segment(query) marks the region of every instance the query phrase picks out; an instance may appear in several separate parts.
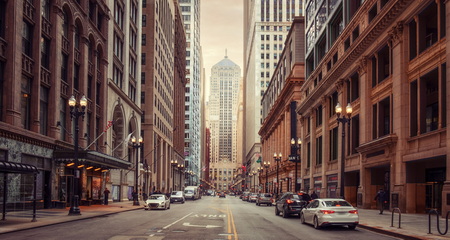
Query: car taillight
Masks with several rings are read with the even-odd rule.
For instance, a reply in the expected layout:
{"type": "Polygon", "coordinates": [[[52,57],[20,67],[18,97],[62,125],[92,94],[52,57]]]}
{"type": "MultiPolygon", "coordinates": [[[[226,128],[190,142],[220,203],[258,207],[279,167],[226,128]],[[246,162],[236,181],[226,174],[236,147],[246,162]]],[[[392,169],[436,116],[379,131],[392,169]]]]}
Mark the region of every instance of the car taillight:
{"type": "Polygon", "coordinates": [[[329,210],[322,210],[320,211],[324,214],[330,214],[335,213],[335,211],[329,210]]]}
{"type": "Polygon", "coordinates": [[[295,202],[290,199],[286,199],[286,203],[289,204],[291,204],[295,202]]]}
{"type": "Polygon", "coordinates": [[[350,210],[349,213],[354,214],[358,214],[358,210],[350,210]]]}

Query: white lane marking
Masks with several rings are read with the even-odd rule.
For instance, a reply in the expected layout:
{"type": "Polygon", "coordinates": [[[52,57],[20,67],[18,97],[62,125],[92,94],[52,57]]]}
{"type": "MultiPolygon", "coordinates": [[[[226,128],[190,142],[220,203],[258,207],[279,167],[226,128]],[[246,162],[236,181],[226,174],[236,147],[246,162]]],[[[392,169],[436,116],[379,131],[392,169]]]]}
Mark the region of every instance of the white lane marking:
{"type": "Polygon", "coordinates": [[[189,223],[183,223],[183,226],[195,227],[206,228],[215,228],[220,227],[222,226],[210,225],[192,225],[189,223]]]}
{"type": "Polygon", "coordinates": [[[162,228],[164,230],[170,227],[180,221],[186,218],[190,215],[194,213],[192,212],[183,217],[168,225],[162,228]]]}

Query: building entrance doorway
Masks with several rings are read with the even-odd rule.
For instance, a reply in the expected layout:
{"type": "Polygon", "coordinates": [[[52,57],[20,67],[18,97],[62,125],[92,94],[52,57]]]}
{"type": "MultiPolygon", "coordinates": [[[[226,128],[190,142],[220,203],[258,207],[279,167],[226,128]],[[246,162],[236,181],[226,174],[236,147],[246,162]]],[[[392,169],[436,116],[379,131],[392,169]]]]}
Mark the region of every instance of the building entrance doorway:
{"type": "Polygon", "coordinates": [[[443,182],[433,182],[431,183],[426,183],[425,188],[425,204],[426,212],[429,212],[431,209],[435,209],[439,212],[441,212],[442,200],[442,196],[443,182]]]}

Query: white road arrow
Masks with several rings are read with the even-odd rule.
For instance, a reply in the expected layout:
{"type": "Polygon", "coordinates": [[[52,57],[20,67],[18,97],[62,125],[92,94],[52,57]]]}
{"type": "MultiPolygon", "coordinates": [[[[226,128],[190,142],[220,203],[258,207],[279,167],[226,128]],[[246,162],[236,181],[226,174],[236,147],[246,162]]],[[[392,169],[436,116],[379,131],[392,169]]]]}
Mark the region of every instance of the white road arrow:
{"type": "Polygon", "coordinates": [[[216,228],[221,226],[211,225],[192,225],[189,223],[183,223],[183,226],[195,227],[206,228],[216,228]]]}

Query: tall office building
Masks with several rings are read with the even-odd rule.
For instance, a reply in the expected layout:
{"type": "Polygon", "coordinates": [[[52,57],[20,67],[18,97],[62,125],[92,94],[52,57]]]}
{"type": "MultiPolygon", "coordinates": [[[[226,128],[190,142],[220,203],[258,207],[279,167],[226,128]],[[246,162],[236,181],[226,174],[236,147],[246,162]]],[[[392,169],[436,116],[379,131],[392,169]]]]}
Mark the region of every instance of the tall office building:
{"type": "Polygon", "coordinates": [[[185,104],[185,127],[185,166],[187,171],[193,171],[194,175],[188,175],[192,178],[190,182],[192,184],[199,184],[199,180],[201,167],[201,123],[201,105],[200,101],[201,93],[201,60],[200,37],[200,0],[179,0],[186,32],[186,70],[187,68],[186,76],[187,80],[185,104]]]}
{"type": "Polygon", "coordinates": [[[141,106],[143,113],[142,129],[144,138],[144,144],[143,153],[141,159],[149,165],[150,175],[150,180],[149,191],[155,191],[168,192],[173,188],[171,160],[177,160],[182,161],[174,150],[174,131],[176,128],[174,118],[174,105],[177,100],[174,97],[174,86],[179,84],[178,80],[173,80],[176,75],[174,65],[179,63],[175,60],[176,24],[176,5],[173,1],[159,0],[157,1],[147,1],[143,7],[142,39],[145,39],[142,44],[142,70],[141,74],[143,95],[141,99],[141,106]]]}
{"type": "Polygon", "coordinates": [[[210,178],[213,180],[215,189],[220,190],[227,190],[229,185],[233,179],[236,170],[240,163],[237,163],[237,139],[236,135],[237,127],[237,112],[238,104],[239,84],[241,77],[241,68],[225,56],[225,58],[211,68],[209,111],[209,128],[211,133],[210,138],[211,139],[210,146],[210,178]]]}
{"type": "MultiPolygon", "coordinates": [[[[135,165],[137,151],[132,150],[131,141],[127,141],[133,136],[137,139],[141,136],[141,118],[142,112],[140,108],[141,78],[140,71],[141,73],[141,37],[141,20],[140,1],[135,0],[129,1],[118,1],[108,0],[108,8],[113,11],[114,17],[108,26],[108,39],[111,39],[108,45],[108,52],[113,53],[108,55],[108,82],[107,116],[109,116],[110,125],[109,130],[104,133],[106,138],[107,152],[111,155],[128,162],[133,163],[133,174],[126,174],[130,171],[126,168],[119,171],[112,171],[108,173],[109,177],[106,186],[111,192],[112,201],[127,200],[132,198],[131,193],[137,183],[135,179],[136,170],[135,165]]],[[[98,144],[92,136],[87,136],[89,142],[96,145],[98,144]]],[[[92,77],[89,77],[88,81],[92,81],[92,77]]]]}
{"type": "Polygon", "coordinates": [[[249,167],[254,166],[250,170],[256,170],[256,161],[261,157],[261,142],[258,134],[262,121],[262,110],[261,99],[269,84],[274,70],[276,67],[283,49],[286,36],[290,29],[291,24],[295,16],[303,16],[303,0],[284,1],[278,0],[260,0],[258,1],[244,1],[244,110],[245,114],[244,119],[244,140],[243,164],[249,167]]]}

